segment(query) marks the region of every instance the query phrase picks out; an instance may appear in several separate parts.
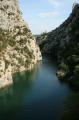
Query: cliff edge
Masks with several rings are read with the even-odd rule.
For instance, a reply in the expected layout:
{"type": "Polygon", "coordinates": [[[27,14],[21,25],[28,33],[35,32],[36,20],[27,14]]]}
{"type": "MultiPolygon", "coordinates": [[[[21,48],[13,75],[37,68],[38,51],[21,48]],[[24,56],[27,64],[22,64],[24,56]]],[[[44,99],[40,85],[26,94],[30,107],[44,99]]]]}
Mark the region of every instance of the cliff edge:
{"type": "Polygon", "coordinates": [[[16,72],[20,72],[25,70],[29,70],[32,69],[37,62],[38,61],[42,59],[40,50],[36,43],[36,41],[31,32],[28,26],[24,21],[22,18],[20,9],[19,8],[18,4],[18,0],[0,0],[0,88],[4,87],[5,86],[13,83],[12,76],[12,74],[16,72]]]}

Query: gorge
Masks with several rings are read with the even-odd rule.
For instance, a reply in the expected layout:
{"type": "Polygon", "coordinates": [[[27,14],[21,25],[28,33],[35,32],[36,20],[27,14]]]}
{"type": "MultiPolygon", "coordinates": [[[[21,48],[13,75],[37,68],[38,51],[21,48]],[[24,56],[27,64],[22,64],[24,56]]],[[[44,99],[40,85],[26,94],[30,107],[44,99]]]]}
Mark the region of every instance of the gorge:
{"type": "MultiPolygon", "coordinates": [[[[79,120],[79,4],[75,4],[75,5],[72,10],[72,12],[67,20],[57,28],[47,33],[46,32],[40,35],[37,35],[34,37],[27,24],[22,18],[22,14],[19,7],[19,0],[0,0],[0,120],[79,120]],[[68,82],[70,84],[65,84],[68,82]]],[[[35,0],[35,4],[36,6],[36,2],[35,0]]]]}

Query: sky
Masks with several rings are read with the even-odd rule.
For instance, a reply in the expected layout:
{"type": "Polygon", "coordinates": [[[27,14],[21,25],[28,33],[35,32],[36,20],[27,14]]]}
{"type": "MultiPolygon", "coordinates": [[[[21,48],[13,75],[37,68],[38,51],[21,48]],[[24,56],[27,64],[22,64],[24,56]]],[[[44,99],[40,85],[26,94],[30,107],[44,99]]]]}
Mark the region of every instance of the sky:
{"type": "Polygon", "coordinates": [[[72,6],[74,2],[78,2],[79,4],[79,0],[19,0],[19,2],[20,8],[22,12],[22,16],[26,23],[28,23],[29,27],[31,30],[33,34],[39,34],[43,32],[47,31],[47,32],[52,30],[59,26],[61,23],[65,21],[70,14],[72,10],[72,6]]]}

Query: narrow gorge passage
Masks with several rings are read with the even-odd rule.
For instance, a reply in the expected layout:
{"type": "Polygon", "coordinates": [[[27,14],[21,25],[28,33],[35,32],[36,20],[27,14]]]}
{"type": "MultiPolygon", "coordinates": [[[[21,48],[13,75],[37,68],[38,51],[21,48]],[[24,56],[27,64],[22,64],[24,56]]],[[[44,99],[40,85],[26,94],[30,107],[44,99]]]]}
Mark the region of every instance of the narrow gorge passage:
{"type": "Polygon", "coordinates": [[[51,61],[49,59],[45,58],[44,57],[43,62],[40,62],[33,71],[29,72],[24,72],[20,74],[19,73],[14,75],[13,77],[14,79],[14,85],[1,91],[0,92],[0,119],[3,120],[10,120],[8,119],[17,120],[43,120],[41,119],[50,120],[60,120],[58,119],[62,116],[64,108],[65,108],[64,104],[64,100],[66,96],[68,96],[71,92],[71,91],[67,85],[60,82],[56,76],[56,72],[57,68],[54,62],[52,64],[51,61]]]}

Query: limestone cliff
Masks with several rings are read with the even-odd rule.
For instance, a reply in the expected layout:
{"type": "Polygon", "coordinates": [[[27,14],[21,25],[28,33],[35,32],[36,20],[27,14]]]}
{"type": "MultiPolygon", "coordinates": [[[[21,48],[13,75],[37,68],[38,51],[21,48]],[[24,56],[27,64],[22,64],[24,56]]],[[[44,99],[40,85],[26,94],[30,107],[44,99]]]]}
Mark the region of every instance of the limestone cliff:
{"type": "Polygon", "coordinates": [[[13,73],[16,72],[20,72],[25,70],[29,70],[33,68],[33,67],[37,62],[38,61],[42,59],[41,54],[39,48],[36,43],[36,41],[31,32],[29,29],[28,25],[26,24],[22,18],[20,10],[18,4],[18,0],[0,0],[0,88],[13,83],[12,76],[13,73]]]}

